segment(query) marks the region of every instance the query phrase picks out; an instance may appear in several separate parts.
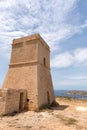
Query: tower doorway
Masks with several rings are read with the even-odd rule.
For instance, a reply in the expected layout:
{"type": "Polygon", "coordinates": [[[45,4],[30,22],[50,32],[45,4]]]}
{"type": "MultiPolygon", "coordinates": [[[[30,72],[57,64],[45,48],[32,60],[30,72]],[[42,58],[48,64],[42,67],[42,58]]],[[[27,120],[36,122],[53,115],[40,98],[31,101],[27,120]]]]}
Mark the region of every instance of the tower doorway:
{"type": "Polygon", "coordinates": [[[19,109],[20,111],[23,110],[23,93],[20,93],[20,98],[19,105],[19,109]]]}
{"type": "Polygon", "coordinates": [[[48,91],[47,92],[47,102],[50,106],[50,95],[48,91]]]}

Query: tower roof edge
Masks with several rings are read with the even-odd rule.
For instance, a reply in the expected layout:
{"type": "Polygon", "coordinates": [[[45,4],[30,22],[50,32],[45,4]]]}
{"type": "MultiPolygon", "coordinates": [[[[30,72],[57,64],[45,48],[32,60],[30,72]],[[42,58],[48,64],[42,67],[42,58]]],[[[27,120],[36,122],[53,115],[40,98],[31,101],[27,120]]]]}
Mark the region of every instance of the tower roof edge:
{"type": "Polygon", "coordinates": [[[43,38],[42,38],[40,34],[36,33],[38,34],[34,34],[27,36],[15,39],[13,39],[13,43],[11,44],[16,44],[28,41],[37,40],[39,40],[43,45],[44,43],[49,50],[50,50],[50,48],[43,38]]]}
{"type": "Polygon", "coordinates": [[[38,34],[34,34],[27,36],[15,39],[13,39],[13,44],[12,42],[13,46],[15,44],[26,42],[28,41],[29,43],[29,41],[38,40],[50,50],[50,48],[43,38],[42,38],[40,34],[36,33],[38,34]]]}

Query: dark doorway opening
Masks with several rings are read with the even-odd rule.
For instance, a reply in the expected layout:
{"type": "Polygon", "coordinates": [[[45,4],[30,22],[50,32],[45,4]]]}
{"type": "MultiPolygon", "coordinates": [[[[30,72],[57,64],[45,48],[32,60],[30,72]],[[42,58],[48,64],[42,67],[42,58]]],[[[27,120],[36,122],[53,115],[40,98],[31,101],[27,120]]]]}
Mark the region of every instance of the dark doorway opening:
{"type": "Polygon", "coordinates": [[[19,105],[19,109],[20,111],[23,110],[23,93],[20,93],[20,98],[19,105]]]}
{"type": "Polygon", "coordinates": [[[47,92],[47,101],[50,106],[50,95],[48,91],[47,92]]]}

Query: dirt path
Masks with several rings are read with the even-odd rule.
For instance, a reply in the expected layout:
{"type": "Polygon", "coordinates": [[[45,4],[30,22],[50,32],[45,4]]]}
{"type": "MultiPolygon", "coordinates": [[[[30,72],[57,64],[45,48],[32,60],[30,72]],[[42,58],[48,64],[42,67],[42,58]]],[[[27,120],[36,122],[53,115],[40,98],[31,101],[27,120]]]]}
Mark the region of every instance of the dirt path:
{"type": "Polygon", "coordinates": [[[36,112],[30,111],[18,114],[17,114],[14,116],[0,117],[0,130],[87,130],[87,101],[75,100],[63,98],[58,98],[56,99],[60,106],[55,108],[52,110],[50,110],[46,109],[40,112],[36,112]]]}

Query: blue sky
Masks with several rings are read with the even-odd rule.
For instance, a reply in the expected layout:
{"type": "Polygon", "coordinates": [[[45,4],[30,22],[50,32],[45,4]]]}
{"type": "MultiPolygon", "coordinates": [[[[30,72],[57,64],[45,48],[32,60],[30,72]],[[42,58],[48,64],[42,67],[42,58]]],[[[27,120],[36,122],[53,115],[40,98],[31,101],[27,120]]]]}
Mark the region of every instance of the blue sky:
{"type": "Polygon", "coordinates": [[[29,35],[36,33],[40,33],[41,35],[51,48],[51,70],[54,88],[57,89],[80,89],[87,90],[87,0],[81,1],[83,0],[32,0],[13,0],[0,0],[0,86],[2,86],[3,81],[7,72],[10,58],[11,48],[11,44],[13,39],[16,38],[29,35]]]}

